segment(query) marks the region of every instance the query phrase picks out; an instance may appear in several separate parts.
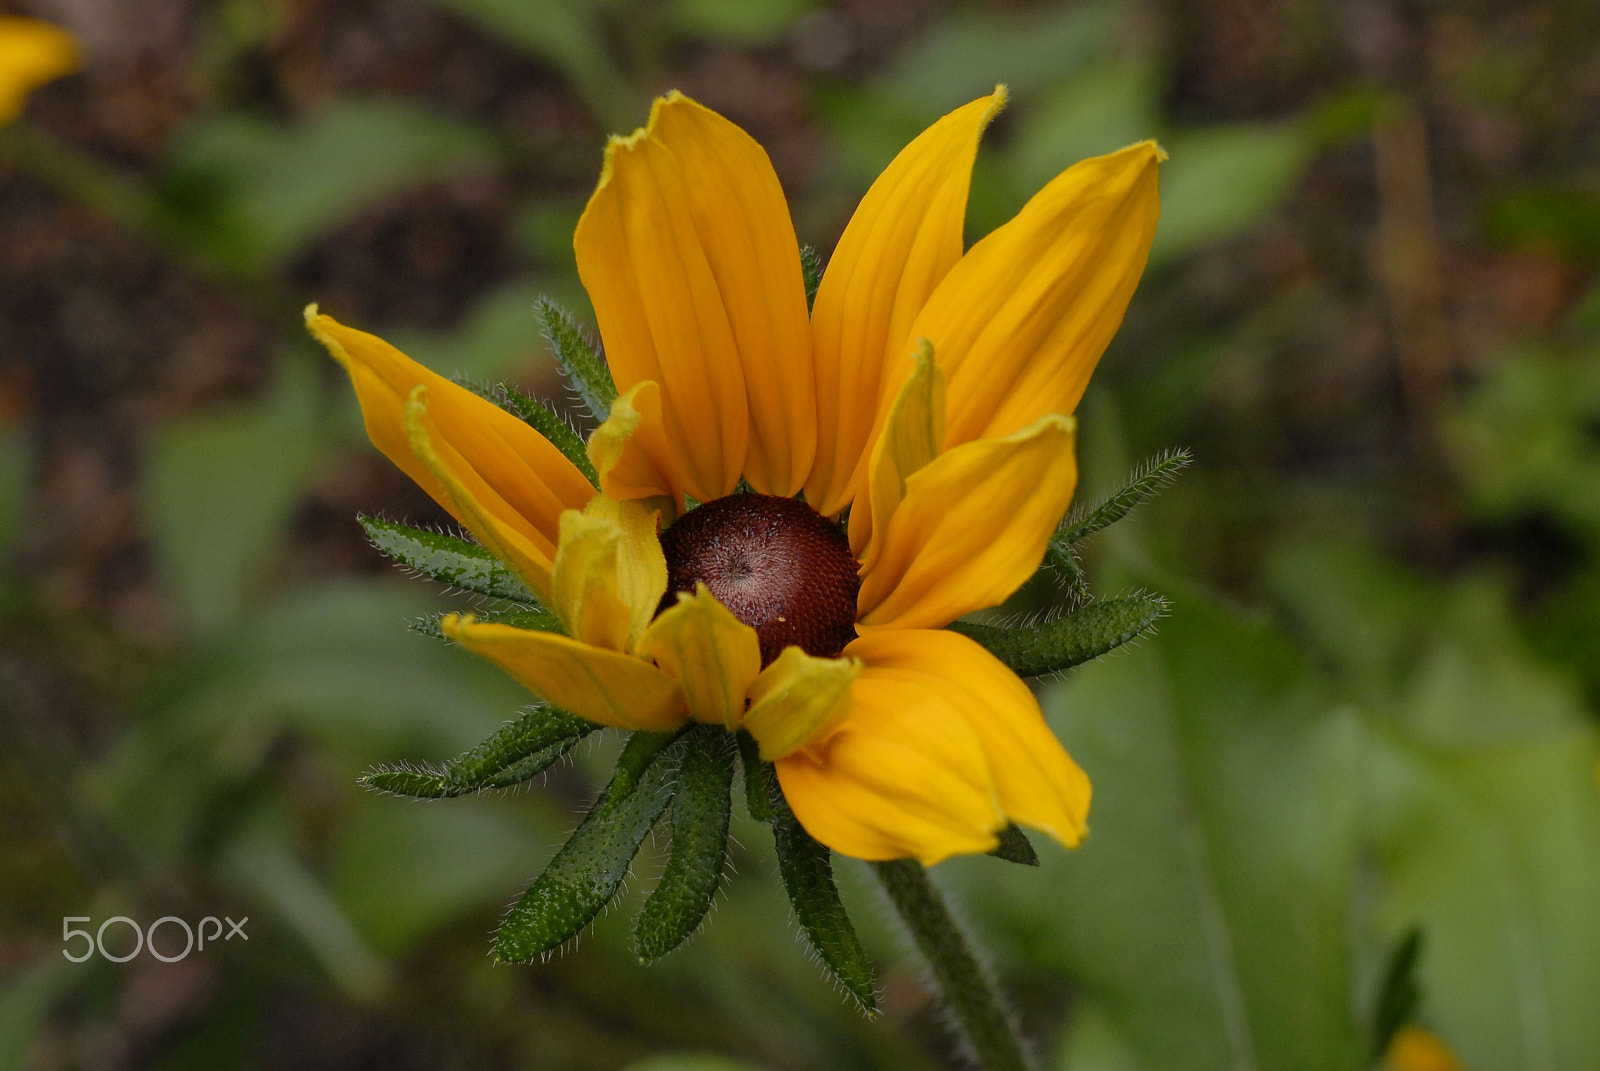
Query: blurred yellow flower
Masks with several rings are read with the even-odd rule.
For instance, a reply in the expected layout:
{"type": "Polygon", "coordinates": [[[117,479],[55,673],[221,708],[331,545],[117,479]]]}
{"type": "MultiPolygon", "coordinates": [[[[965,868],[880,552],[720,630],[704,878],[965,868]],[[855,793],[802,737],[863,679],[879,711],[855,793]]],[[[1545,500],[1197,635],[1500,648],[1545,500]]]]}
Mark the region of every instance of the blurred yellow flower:
{"type": "Polygon", "coordinates": [[[752,732],[804,828],[830,848],[868,860],[914,857],[926,863],[992,848],[1009,820],[1075,846],[1084,835],[1090,783],[1050,732],[1029,687],[979,644],[942,626],[1005,599],[1033,573],[1076,488],[1073,412],[1141,277],[1156,224],[1158,147],[1150,141],[1075,165],[1048,184],[1011,221],[963,252],[966,200],[979,137],[1006,99],[1003,87],[944,116],[902,151],[870,188],[839,240],[808,315],[797,241],[782,189],[764,150],[737,125],[676,92],[656,101],[647,128],[609,142],[600,181],[575,232],[576,257],[620,395],[587,444],[601,494],[563,453],[516,417],[421,367],[383,341],[307,309],[308,326],[352,376],[372,441],[547,601],[566,634],[446,617],[445,634],[498,664],[547,701],[604,725],[663,731],[691,719],[752,732]]]}
{"type": "Polygon", "coordinates": [[[21,114],[29,92],[80,67],[80,54],[76,39],[68,32],[50,23],[19,16],[0,16],[0,126],[12,122],[21,114]]]}
{"type": "Polygon", "coordinates": [[[1391,1041],[1384,1063],[1385,1071],[1462,1071],[1461,1065],[1454,1055],[1441,1039],[1427,1030],[1415,1025],[1407,1025],[1398,1030],[1391,1041]]]}

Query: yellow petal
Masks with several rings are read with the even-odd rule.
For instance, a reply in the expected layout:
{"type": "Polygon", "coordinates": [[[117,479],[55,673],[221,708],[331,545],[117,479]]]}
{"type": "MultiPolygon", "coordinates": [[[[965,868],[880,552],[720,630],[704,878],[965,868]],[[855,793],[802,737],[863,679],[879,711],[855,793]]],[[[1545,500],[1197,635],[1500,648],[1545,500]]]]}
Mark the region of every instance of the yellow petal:
{"type": "MultiPolygon", "coordinates": [[[[851,687],[851,713],[832,734],[777,761],[776,768],[784,793],[797,818],[811,835],[838,852],[868,860],[914,857],[929,866],[951,855],[991,850],[1005,822],[982,745],[961,710],[946,696],[947,682],[934,675],[894,668],[880,669],[868,663],[851,687]]],[[[846,657],[854,655],[860,640],[846,648],[846,657]]]]}
{"type": "Polygon", "coordinates": [[[552,606],[570,635],[585,644],[630,653],[648,626],[667,588],[667,567],[657,533],[659,514],[636,501],[618,502],[602,495],[594,498],[584,512],[569,511],[562,516],[560,545],[552,573],[552,606]]]}
{"type": "Polygon", "coordinates": [[[1415,1025],[1405,1025],[1396,1032],[1389,1046],[1382,1066],[1385,1071],[1461,1071],[1462,1066],[1454,1054],[1440,1038],[1423,1028],[1415,1025]]]}
{"type": "Polygon", "coordinates": [[[996,605],[1018,588],[1037,568],[1049,539],[1071,501],[1077,480],[1072,418],[1051,415],[1010,436],[964,444],[949,450],[907,479],[905,497],[876,535],[877,555],[863,574],[858,601],[858,629],[940,627],[970,611],[996,605]]]}
{"type": "Polygon", "coordinates": [[[885,365],[905,347],[912,321],[962,253],[964,224],[971,171],[980,135],[1007,99],[1004,87],[941,118],[901,151],[869,189],[839,240],[815,298],[811,324],[816,370],[819,433],[814,471],[805,488],[808,501],[824,515],[836,513],[851,501],[882,394],[894,390],[905,376],[905,368],[894,381],[883,379],[885,365]]]}
{"type": "Polygon", "coordinates": [[[944,374],[937,364],[931,346],[923,339],[914,354],[915,367],[898,394],[883,430],[873,446],[869,469],[869,497],[851,510],[849,531],[852,549],[865,568],[870,568],[876,556],[877,546],[869,543],[875,517],[889,518],[905,496],[906,480],[938,456],[944,437],[946,414],[946,387],[944,374]]]}
{"type": "Polygon", "coordinates": [[[574,238],[580,277],[592,300],[610,365],[621,390],[648,379],[661,385],[661,423],[643,423],[636,434],[638,446],[672,482],[672,493],[708,500],[730,494],[743,470],[759,489],[786,495],[803,484],[814,454],[815,425],[810,346],[797,244],[780,187],[763,150],[739,128],[676,92],[655,102],[648,128],[610,141],[598,186],[580,221],[574,238]]]}
{"type": "Polygon", "coordinates": [[[672,677],[639,658],[587,645],[557,633],[518,629],[507,625],[474,623],[472,617],[450,614],[440,622],[445,636],[495,663],[537,695],[556,706],[600,724],[629,729],[661,731],[680,725],[687,715],[683,692],[672,677]]]}
{"type": "Polygon", "coordinates": [[[697,583],[695,593],[680,592],[677,603],[655,618],[639,643],[638,653],[654,659],[659,667],[678,679],[686,697],[690,714],[695,720],[736,730],[745,714],[746,692],[761,670],[759,639],[755,630],[741,622],[714,597],[703,583],[697,583]]]}
{"type": "Polygon", "coordinates": [[[543,570],[548,571],[559,534],[559,518],[566,509],[582,509],[595,492],[585,477],[555,446],[518,418],[418,364],[378,337],[343,326],[310,305],[305,314],[308,328],[350,375],[361,405],[367,430],[375,446],[482,540],[484,536],[412,449],[405,427],[405,407],[417,385],[428,387],[427,412],[438,434],[431,436],[438,456],[500,527],[517,532],[541,553],[543,570]]]}
{"type": "Polygon", "coordinates": [[[940,680],[940,693],[960,711],[982,746],[1001,806],[1009,819],[1047,834],[1066,847],[1077,847],[1084,835],[1091,794],[1089,780],[1049,729],[1034,695],[1020,678],[978,643],[957,633],[943,630],[883,630],[857,639],[846,651],[866,662],[877,674],[940,680]]]}
{"type": "MultiPolygon", "coordinates": [[[[1165,155],[1152,141],[1073,165],[1036,194],[1016,217],[974,245],[948,273],[910,328],[910,338],[929,338],[950,381],[946,446],[1011,434],[1045,414],[1073,412],[1103,351],[1118,328],[1146,262],[1158,217],[1157,164],[1165,155]]],[[[904,345],[890,373],[896,383],[911,367],[910,345],[904,345]]],[[[879,427],[890,400],[882,399],[879,427]]]]}
{"type": "MultiPolygon", "coordinates": [[[[641,425],[648,422],[659,429],[662,420],[659,385],[652,380],[642,380],[613,400],[608,418],[591,434],[586,451],[598,474],[602,493],[615,500],[671,497],[673,484],[668,475],[660,470],[634,437],[641,425]]],[[[680,504],[674,503],[674,514],[680,504]]]]}
{"type": "Polygon", "coordinates": [[[811,470],[816,444],[816,406],[808,315],[797,240],[784,194],[765,150],[740,127],[675,91],[658,102],[652,112],[649,136],[665,146],[681,167],[695,229],[721,295],[743,371],[750,419],[744,475],[757,492],[788,497],[800,490],[811,470]]]}
{"type": "Polygon", "coordinates": [[[797,646],[789,646],[759,676],[750,690],[751,705],[743,724],[757,740],[762,760],[776,761],[809,744],[822,740],[847,719],[852,709],[851,686],[861,673],[862,663],[856,658],[821,658],[810,655],[797,646]]]}
{"type": "Polygon", "coordinates": [[[53,24],[22,16],[0,16],[0,125],[8,124],[20,115],[30,92],[56,79],[79,69],[81,61],[78,45],[72,34],[53,24]]]}
{"type": "MultiPolygon", "coordinates": [[[[429,482],[413,477],[473,533],[486,549],[512,567],[543,599],[551,596],[552,545],[542,532],[527,525],[505,501],[444,438],[431,417],[429,387],[420,384],[414,387],[403,411],[404,430],[411,450],[411,458],[429,482]]],[[[370,388],[371,373],[363,369],[351,372],[359,393],[364,383],[370,388]]]]}

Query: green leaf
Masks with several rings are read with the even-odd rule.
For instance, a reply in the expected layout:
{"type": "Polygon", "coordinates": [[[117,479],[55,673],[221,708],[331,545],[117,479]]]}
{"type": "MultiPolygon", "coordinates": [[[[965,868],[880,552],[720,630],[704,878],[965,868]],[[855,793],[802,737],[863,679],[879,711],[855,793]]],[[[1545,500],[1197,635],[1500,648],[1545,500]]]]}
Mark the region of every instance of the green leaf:
{"type": "Polygon", "coordinates": [[[868,1015],[876,1015],[877,1007],[871,966],[842,902],[833,877],[830,850],[809,835],[794,816],[774,778],[771,797],[772,825],[780,873],[791,906],[808,943],[830,974],[868,1015]]]}
{"type": "Polygon", "coordinates": [[[553,950],[585,928],[619,890],[640,847],[672,799],[672,790],[684,746],[669,734],[635,733],[626,745],[614,777],[579,826],[507,916],[494,939],[494,956],[502,963],[527,963],[553,950]]]}
{"type": "Polygon", "coordinates": [[[524,782],[550,766],[598,726],[576,716],[542,704],[529,711],[441,769],[421,767],[378,767],[361,776],[360,783],[376,791],[418,798],[450,798],[485,789],[507,787],[524,782]]]}
{"type": "MultiPolygon", "coordinates": [[[[477,622],[487,624],[501,624],[525,630],[556,632],[564,632],[560,619],[552,612],[542,609],[516,610],[477,615],[477,622]]],[[[412,632],[438,639],[446,639],[440,625],[447,613],[441,612],[409,622],[408,627],[412,632]]]]}
{"type": "Polygon", "coordinates": [[[1413,1018],[1421,1002],[1421,993],[1416,977],[1422,944],[1422,930],[1413,926],[1396,945],[1389,961],[1373,1012],[1371,1058],[1375,1064],[1388,1049],[1396,1032],[1413,1018]]]}
{"type": "Polygon", "coordinates": [[[708,912],[724,874],[731,809],[731,788],[735,750],[732,736],[718,726],[702,726],[687,734],[671,815],[672,851],[660,880],[635,920],[632,947],[642,963],[648,964],[674,950],[694,932],[708,912]]]}
{"type": "Polygon", "coordinates": [[[986,854],[1010,862],[1033,867],[1040,866],[1040,860],[1030,841],[1022,829],[1014,823],[1010,823],[1000,834],[1000,841],[996,848],[986,854]]]}
{"type": "Polygon", "coordinates": [[[759,745],[748,731],[741,729],[736,735],[744,781],[747,809],[751,818],[760,821],[769,821],[772,816],[771,799],[774,776],[771,764],[763,762],[759,756],[759,745]]]}
{"type": "Polygon", "coordinates": [[[818,0],[675,0],[672,6],[674,20],[683,31],[717,42],[746,47],[759,47],[778,43],[801,15],[818,4],[818,0]]]}
{"type": "Polygon", "coordinates": [[[1121,598],[1091,602],[1069,614],[1033,627],[1006,627],[959,621],[946,626],[980,643],[1020,676],[1031,677],[1057,672],[1088,662],[1152,630],[1168,610],[1168,602],[1158,595],[1138,594],[1121,598]]]}
{"type": "Polygon", "coordinates": [[[553,354],[576,392],[597,421],[603,422],[608,418],[611,405],[617,396],[617,391],[609,370],[570,315],[548,298],[541,298],[536,305],[536,314],[542,325],[553,354]]]}
{"type": "Polygon", "coordinates": [[[804,286],[809,310],[813,308],[816,294],[820,284],[824,269],[821,257],[817,250],[808,244],[800,248],[800,256],[804,286]]]}
{"type": "Polygon", "coordinates": [[[553,444],[580,470],[593,486],[598,488],[599,477],[587,454],[584,442],[565,420],[538,401],[522,394],[506,384],[501,384],[495,389],[501,404],[526,422],[553,444]]]}
{"type": "Polygon", "coordinates": [[[1094,507],[1074,514],[1052,540],[1053,544],[1068,547],[1120,520],[1139,504],[1158,493],[1173,482],[1193,461],[1189,451],[1180,449],[1166,452],[1148,461],[1124,484],[1094,507]]]}
{"type": "Polygon", "coordinates": [[[400,564],[434,580],[462,590],[536,607],[540,600],[511,569],[482,547],[463,539],[378,518],[360,517],[360,521],[376,549],[400,564]]]}

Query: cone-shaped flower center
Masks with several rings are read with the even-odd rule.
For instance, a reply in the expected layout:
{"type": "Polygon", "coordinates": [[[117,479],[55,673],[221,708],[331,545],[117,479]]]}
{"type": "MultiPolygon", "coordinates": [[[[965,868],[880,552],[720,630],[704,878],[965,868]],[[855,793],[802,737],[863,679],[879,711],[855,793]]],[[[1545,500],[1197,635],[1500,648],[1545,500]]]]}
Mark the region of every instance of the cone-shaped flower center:
{"type": "Polygon", "coordinates": [[[705,503],[687,513],[662,533],[661,541],[670,573],[662,610],[676,603],[678,591],[694,592],[697,582],[704,583],[719,602],[758,633],[763,666],[773,661],[787,646],[796,645],[815,657],[835,657],[856,635],[854,625],[859,585],[858,566],[842,530],[799,500],[753,493],[732,495],[705,503]]]}

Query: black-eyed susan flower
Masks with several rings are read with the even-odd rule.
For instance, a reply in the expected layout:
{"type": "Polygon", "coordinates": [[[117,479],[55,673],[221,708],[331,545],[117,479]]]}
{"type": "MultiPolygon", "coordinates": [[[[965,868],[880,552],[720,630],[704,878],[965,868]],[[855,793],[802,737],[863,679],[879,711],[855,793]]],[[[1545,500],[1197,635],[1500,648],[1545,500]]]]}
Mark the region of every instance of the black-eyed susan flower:
{"type": "Polygon", "coordinates": [[[575,252],[618,394],[586,445],[592,471],[513,414],[423,368],[383,341],[308,309],[308,326],[351,375],[372,441],[528,584],[560,626],[531,628],[450,614],[440,624],[447,637],[493,661],[549,703],[601,725],[660,732],[691,720],[753,735],[801,825],[826,846],[861,859],[937,861],[956,853],[989,851],[1012,821],[1073,847],[1084,835],[1090,783],[1050,732],[1027,685],[988,650],[945,625],[1004,600],[1036,570],[1076,488],[1073,412],[1135,289],[1156,228],[1158,147],[1150,141],[1074,165],[1045,187],[1009,222],[964,252],[963,229],[970,173],[981,134],[1006,97],[1002,88],[943,117],[903,150],[868,191],[837,245],[809,312],[798,244],[780,184],[763,149],[735,124],[676,92],[656,101],[647,128],[609,142],[599,183],[576,229],[575,252]]]}
{"type": "Polygon", "coordinates": [[[30,93],[41,86],[78,69],[80,58],[77,42],[70,33],[53,24],[21,16],[0,16],[0,126],[10,123],[20,115],[30,93]]]}

